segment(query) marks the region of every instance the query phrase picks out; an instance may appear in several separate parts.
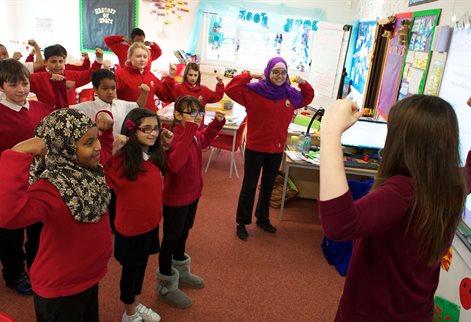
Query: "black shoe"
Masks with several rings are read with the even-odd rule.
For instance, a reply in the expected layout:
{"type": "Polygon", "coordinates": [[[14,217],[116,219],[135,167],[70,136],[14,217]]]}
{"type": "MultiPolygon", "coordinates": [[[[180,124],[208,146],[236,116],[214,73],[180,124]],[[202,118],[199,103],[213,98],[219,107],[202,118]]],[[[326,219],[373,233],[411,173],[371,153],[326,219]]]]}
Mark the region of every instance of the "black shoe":
{"type": "Polygon", "coordinates": [[[237,231],[236,232],[239,239],[243,240],[247,240],[248,236],[248,233],[244,225],[239,224],[237,227],[237,231]]]}
{"type": "Polygon", "coordinates": [[[15,282],[6,282],[6,286],[17,291],[19,294],[24,295],[31,295],[33,294],[30,282],[29,277],[24,271],[15,282]]]}
{"type": "Polygon", "coordinates": [[[272,226],[270,222],[258,222],[257,220],[256,225],[265,231],[270,233],[274,233],[278,230],[273,226],[272,226]]]}

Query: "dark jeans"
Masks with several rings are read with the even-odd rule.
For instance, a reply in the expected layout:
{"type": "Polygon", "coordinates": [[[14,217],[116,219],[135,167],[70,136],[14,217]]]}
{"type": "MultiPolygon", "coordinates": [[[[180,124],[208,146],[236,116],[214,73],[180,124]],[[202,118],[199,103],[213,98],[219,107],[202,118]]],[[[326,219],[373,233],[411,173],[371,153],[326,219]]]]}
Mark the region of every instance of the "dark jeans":
{"type": "Polygon", "coordinates": [[[80,293],[68,296],[55,298],[43,298],[36,294],[34,294],[34,303],[37,322],[99,322],[98,288],[98,284],[95,285],[80,293]]]}
{"type": "Polygon", "coordinates": [[[276,154],[258,152],[247,149],[245,151],[244,176],[238,203],[236,220],[237,224],[247,225],[251,223],[254,203],[258,180],[262,170],[261,186],[255,214],[258,222],[264,223],[269,222],[269,208],[270,200],[275,181],[282,159],[282,153],[274,153],[276,154]]]}
{"type": "Polygon", "coordinates": [[[3,268],[2,272],[4,280],[9,282],[14,283],[25,270],[25,258],[28,268],[30,268],[38,251],[40,235],[43,225],[42,223],[37,223],[27,227],[19,229],[8,229],[0,228],[0,258],[3,268]],[[24,242],[25,228],[26,231],[27,240],[25,244],[24,242]]]}
{"type": "Polygon", "coordinates": [[[173,207],[163,206],[163,215],[164,219],[163,226],[163,238],[159,258],[159,269],[161,274],[169,276],[171,275],[171,270],[172,258],[179,261],[182,261],[186,259],[185,254],[186,243],[189,233],[189,231],[193,225],[197,209],[199,199],[198,199],[189,205],[180,207],[173,207]]]}

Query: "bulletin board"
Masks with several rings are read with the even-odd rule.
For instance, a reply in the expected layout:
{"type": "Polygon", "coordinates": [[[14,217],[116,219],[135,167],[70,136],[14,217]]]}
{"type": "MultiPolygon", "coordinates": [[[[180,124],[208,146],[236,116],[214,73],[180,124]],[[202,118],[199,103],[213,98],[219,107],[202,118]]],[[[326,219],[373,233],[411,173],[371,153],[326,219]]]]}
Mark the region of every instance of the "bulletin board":
{"type": "Polygon", "coordinates": [[[378,97],[377,104],[376,104],[378,113],[386,120],[390,109],[396,101],[401,77],[401,73],[404,61],[406,49],[406,46],[399,42],[399,35],[397,31],[402,28],[402,23],[405,19],[412,20],[413,12],[409,13],[404,13],[395,15],[395,26],[393,36],[389,41],[386,59],[382,77],[380,91],[378,97]]]}
{"type": "Polygon", "coordinates": [[[409,36],[409,42],[404,65],[402,72],[402,78],[399,91],[398,100],[416,94],[422,94],[423,92],[429,66],[432,49],[432,43],[434,32],[440,16],[441,9],[434,9],[422,11],[414,12],[413,19],[409,36]]]}
{"type": "Polygon", "coordinates": [[[131,30],[137,26],[138,20],[137,16],[138,10],[138,0],[122,0],[118,1],[112,0],[80,0],[80,37],[81,51],[93,51],[97,48],[108,49],[103,40],[106,35],[122,35],[129,37],[131,30]]]}

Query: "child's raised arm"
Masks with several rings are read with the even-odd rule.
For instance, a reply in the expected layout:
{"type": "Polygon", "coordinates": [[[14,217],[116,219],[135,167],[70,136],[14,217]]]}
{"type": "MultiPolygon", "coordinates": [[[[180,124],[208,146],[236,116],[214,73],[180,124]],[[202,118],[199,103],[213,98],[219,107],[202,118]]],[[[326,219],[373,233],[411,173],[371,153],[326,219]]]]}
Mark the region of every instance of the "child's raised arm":
{"type": "Polygon", "coordinates": [[[144,83],[143,83],[138,87],[140,91],[140,95],[137,101],[136,102],[140,108],[145,108],[145,106],[148,94],[150,91],[150,89],[148,85],[144,83]]]}

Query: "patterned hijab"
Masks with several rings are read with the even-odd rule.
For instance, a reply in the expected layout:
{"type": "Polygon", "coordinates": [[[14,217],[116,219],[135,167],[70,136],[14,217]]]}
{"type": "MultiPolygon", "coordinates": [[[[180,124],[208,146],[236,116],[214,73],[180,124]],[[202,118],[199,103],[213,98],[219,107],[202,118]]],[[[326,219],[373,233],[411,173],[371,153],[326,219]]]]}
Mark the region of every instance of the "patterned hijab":
{"type": "Polygon", "coordinates": [[[279,57],[274,57],[268,61],[267,65],[264,71],[265,80],[261,79],[257,82],[247,84],[249,88],[264,97],[275,101],[280,99],[289,98],[293,104],[296,109],[302,107],[303,99],[302,93],[298,90],[292,86],[289,78],[289,74],[287,74],[285,83],[280,86],[277,86],[270,81],[270,75],[271,71],[277,63],[282,62],[285,66],[287,72],[288,68],[286,62],[283,58],[279,57]]]}
{"type": "Polygon", "coordinates": [[[109,189],[106,184],[103,167],[99,165],[93,169],[84,168],[79,164],[76,152],[76,142],[91,128],[95,126],[91,119],[82,112],[76,109],[65,108],[54,111],[43,119],[36,128],[35,135],[45,141],[48,151],[45,157],[35,158],[30,169],[30,184],[39,179],[44,179],[54,185],[76,221],[86,223],[96,223],[106,213],[111,196],[109,189]]]}

